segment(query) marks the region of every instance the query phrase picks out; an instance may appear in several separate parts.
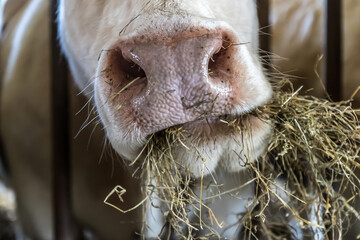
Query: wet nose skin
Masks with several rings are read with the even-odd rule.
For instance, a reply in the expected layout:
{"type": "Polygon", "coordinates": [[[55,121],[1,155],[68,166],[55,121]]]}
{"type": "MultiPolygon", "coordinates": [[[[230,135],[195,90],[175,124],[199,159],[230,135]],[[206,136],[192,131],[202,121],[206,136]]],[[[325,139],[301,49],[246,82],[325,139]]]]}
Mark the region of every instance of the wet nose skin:
{"type": "Polygon", "coordinates": [[[236,102],[242,91],[238,91],[239,84],[246,74],[246,70],[241,71],[241,64],[235,60],[236,47],[230,36],[220,31],[216,31],[194,36],[190,32],[182,33],[181,37],[164,39],[158,36],[156,40],[151,37],[143,35],[126,41],[120,41],[113,50],[106,53],[106,66],[103,70],[104,80],[107,84],[108,101],[114,106],[115,114],[118,114],[130,124],[134,125],[147,135],[168,127],[212,116],[217,116],[230,113],[234,103],[240,104],[241,101],[236,102]]]}
{"type": "Polygon", "coordinates": [[[208,64],[212,55],[222,47],[222,40],[221,35],[208,35],[179,41],[170,45],[159,45],[151,43],[142,45],[123,47],[122,51],[125,57],[129,57],[141,67],[145,71],[146,77],[146,87],[136,95],[132,95],[132,102],[135,112],[142,126],[149,126],[148,131],[158,130],[164,127],[192,121],[207,115],[223,114],[228,104],[226,99],[230,90],[228,82],[217,82],[209,76],[208,69],[208,64]],[[219,99],[223,104],[219,105],[219,99]]]}

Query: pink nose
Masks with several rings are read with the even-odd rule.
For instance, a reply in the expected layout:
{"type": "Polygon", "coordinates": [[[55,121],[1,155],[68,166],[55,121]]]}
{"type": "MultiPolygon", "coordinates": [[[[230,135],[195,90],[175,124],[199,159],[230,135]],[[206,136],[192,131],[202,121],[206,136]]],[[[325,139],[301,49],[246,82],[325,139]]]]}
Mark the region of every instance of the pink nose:
{"type": "Polygon", "coordinates": [[[233,106],[236,96],[233,88],[234,82],[240,76],[238,64],[235,60],[235,53],[236,49],[230,35],[224,31],[216,30],[196,29],[195,28],[177,34],[173,36],[160,36],[142,35],[118,42],[113,49],[106,53],[104,68],[102,74],[107,86],[108,102],[112,104],[114,112],[123,119],[127,119],[129,124],[135,124],[149,134],[167,127],[213,116],[228,114],[233,106]]]}

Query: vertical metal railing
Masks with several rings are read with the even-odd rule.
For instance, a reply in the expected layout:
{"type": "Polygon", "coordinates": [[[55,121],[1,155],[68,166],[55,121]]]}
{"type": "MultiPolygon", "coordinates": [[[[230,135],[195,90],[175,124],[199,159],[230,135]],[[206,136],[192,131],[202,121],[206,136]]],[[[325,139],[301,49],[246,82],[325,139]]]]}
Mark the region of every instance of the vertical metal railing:
{"type": "MultiPolygon", "coordinates": [[[[70,163],[69,120],[68,75],[66,61],[60,53],[60,48],[57,39],[57,28],[56,15],[58,0],[52,0],[51,9],[52,28],[51,32],[52,50],[52,95],[53,143],[53,188],[54,210],[54,227],[56,240],[71,240],[75,239],[75,226],[72,218],[71,199],[71,174],[70,163]]],[[[341,10],[341,0],[325,0],[326,12],[326,54],[326,82],[328,91],[330,95],[335,101],[341,99],[342,59],[341,55],[342,49],[341,35],[342,31],[341,10]]],[[[268,53],[271,49],[269,16],[270,8],[270,0],[257,0],[258,6],[260,29],[261,29],[259,38],[260,42],[261,56],[266,63],[271,61],[268,53]]]]}
{"type": "Polygon", "coordinates": [[[326,15],[325,20],[325,27],[326,31],[325,38],[325,60],[326,64],[325,71],[325,77],[327,90],[330,96],[334,101],[338,101],[342,99],[342,17],[342,0],[325,0],[325,11],[326,15]]]}
{"type": "Polygon", "coordinates": [[[259,46],[260,50],[259,54],[262,59],[263,65],[265,69],[269,69],[271,60],[270,56],[271,44],[271,31],[269,18],[270,10],[270,0],[257,0],[258,11],[259,25],[259,46]]]}
{"type": "MultiPolygon", "coordinates": [[[[342,41],[342,0],[325,0],[324,7],[325,5],[325,75],[326,85],[327,91],[330,97],[334,101],[338,101],[342,100],[342,48],[343,50],[342,41]]],[[[337,224],[338,228],[333,231],[328,233],[329,239],[335,239],[333,240],[341,239],[342,234],[341,229],[342,229],[341,222],[341,217],[340,215],[337,224]]]]}
{"type": "Polygon", "coordinates": [[[61,53],[61,51],[58,40],[57,10],[58,0],[51,0],[51,58],[52,82],[51,86],[52,106],[52,116],[53,154],[52,156],[53,160],[53,203],[54,225],[54,238],[57,240],[74,240],[74,223],[72,218],[71,195],[71,182],[69,128],[69,114],[70,110],[68,92],[68,73],[66,61],[61,53]]]}
{"type": "MultiPolygon", "coordinates": [[[[325,10],[325,74],[326,88],[328,93],[330,97],[333,101],[338,101],[342,100],[342,48],[343,50],[342,41],[342,23],[343,25],[342,16],[342,0],[325,0],[324,4],[325,10]]],[[[338,228],[328,233],[328,238],[333,240],[342,239],[342,235],[341,216],[337,216],[339,217],[337,224],[338,228]]]]}
{"type": "MultiPolygon", "coordinates": [[[[326,88],[333,101],[338,101],[342,99],[342,0],[324,0],[325,18],[325,58],[325,76],[326,88]]],[[[271,30],[269,18],[271,7],[271,0],[257,0],[258,8],[259,23],[260,27],[259,40],[261,50],[260,55],[263,59],[264,62],[271,62],[270,55],[267,53],[271,51],[271,30]]],[[[266,67],[267,63],[263,66],[266,67]]]]}
{"type": "MultiPolygon", "coordinates": [[[[333,101],[338,101],[342,100],[342,48],[343,50],[342,41],[342,23],[343,25],[342,16],[342,0],[324,0],[325,24],[325,37],[324,35],[325,43],[325,79],[327,92],[333,101]]],[[[271,50],[271,39],[270,18],[269,20],[271,5],[269,0],[257,0],[260,32],[259,35],[260,50],[260,55],[265,63],[263,66],[269,70],[268,64],[271,60],[269,53],[271,50]]],[[[327,234],[329,239],[341,239],[341,232],[338,231],[334,231],[327,234]]],[[[341,231],[341,226],[339,226],[340,231],[341,231]]]]}

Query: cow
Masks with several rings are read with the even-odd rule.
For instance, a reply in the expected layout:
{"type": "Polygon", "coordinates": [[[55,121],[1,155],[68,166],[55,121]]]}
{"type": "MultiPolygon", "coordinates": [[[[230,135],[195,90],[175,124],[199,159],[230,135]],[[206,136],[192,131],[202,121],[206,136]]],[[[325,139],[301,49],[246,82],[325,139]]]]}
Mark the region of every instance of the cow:
{"type": "MultiPolygon", "coordinates": [[[[209,141],[202,142],[201,149],[212,158],[206,165],[208,175],[216,173],[224,184],[224,191],[250,181],[243,167],[227,149],[236,145],[220,133],[216,139],[222,138],[222,143],[212,147],[215,136],[209,134],[208,123],[204,121],[203,112],[210,112],[205,117],[209,119],[211,127],[216,129],[219,118],[224,115],[237,116],[245,114],[268,101],[271,96],[271,88],[260,63],[258,52],[258,26],[255,0],[238,1],[170,0],[79,1],[61,0],[59,7],[60,42],[68,61],[71,72],[78,89],[71,92],[72,113],[71,126],[72,136],[77,136],[72,143],[73,190],[73,201],[74,216],[78,224],[87,234],[100,239],[130,239],[140,232],[143,224],[143,214],[140,208],[125,214],[116,211],[103,203],[104,198],[117,184],[127,189],[121,209],[129,209],[144,199],[141,190],[141,181],[134,179],[126,167],[138,154],[149,135],[165,128],[180,124],[192,130],[197,129],[209,141]],[[109,93],[118,92],[132,80],[139,78],[136,82],[128,88],[127,92],[109,101],[109,93]],[[97,115],[88,115],[87,102],[96,104],[97,115]],[[123,160],[101,158],[104,149],[114,156],[119,155],[123,160]],[[205,102],[200,105],[201,114],[189,107],[199,102],[205,102]],[[82,96],[76,96],[80,90],[82,96]]],[[[19,217],[26,235],[34,239],[53,239],[53,216],[51,210],[51,153],[49,73],[50,66],[49,37],[50,19],[48,19],[49,0],[21,0],[14,3],[18,10],[13,18],[7,22],[2,41],[0,73],[2,77],[1,110],[1,132],[10,164],[12,184],[17,194],[19,217]]],[[[217,229],[223,238],[229,238],[236,234],[238,217],[254,194],[254,184],[249,184],[241,191],[242,199],[227,195],[210,206],[219,220],[224,223],[224,227],[217,229]]],[[[266,148],[266,137],[272,132],[268,125],[253,118],[251,137],[244,142],[254,147],[243,156],[251,155],[254,160],[266,148]]],[[[153,231],[146,232],[148,238],[159,236],[165,223],[163,216],[154,208],[147,223],[153,231]]],[[[201,176],[202,163],[193,162],[184,153],[179,160],[196,177],[201,176]]]]}
{"type": "MultiPolygon", "coordinates": [[[[62,1],[59,7],[60,42],[68,59],[75,81],[80,88],[92,93],[97,111],[111,145],[124,161],[133,161],[140,152],[149,136],[161,130],[174,126],[181,125],[195,136],[188,141],[195,142],[195,137],[202,139],[194,145],[203,155],[210,156],[207,160],[205,176],[220,168],[229,173],[238,172],[245,169],[238,159],[236,152],[255,159],[263,152],[266,146],[265,141],[270,132],[270,126],[256,117],[251,119],[252,128],[246,133],[239,133],[235,136],[223,134],[224,128],[219,120],[225,115],[234,119],[267,102],[271,96],[271,87],[262,70],[258,55],[258,27],[255,1],[238,2],[192,1],[139,1],[123,2],[111,1],[101,3],[62,1]],[[135,83],[127,87],[134,79],[138,79],[135,83]],[[125,86],[127,90],[117,95],[125,86]],[[246,134],[245,142],[239,145],[246,134]],[[84,9],[85,15],[77,10],[84,9]],[[101,11],[104,16],[98,16],[101,11]]],[[[199,158],[194,159],[185,148],[175,149],[177,162],[196,178],[201,177],[203,161],[199,158]]],[[[221,209],[223,216],[219,216],[220,221],[224,221],[226,232],[220,233],[222,237],[230,237],[235,233],[227,228],[235,223],[226,215],[235,215],[245,211],[245,207],[221,209]]],[[[157,237],[165,222],[152,216],[157,214],[151,213],[146,224],[150,227],[146,237],[157,237]]],[[[223,202],[228,201],[228,207],[238,201],[237,205],[244,205],[243,200],[229,199],[223,198],[223,202]]]]}

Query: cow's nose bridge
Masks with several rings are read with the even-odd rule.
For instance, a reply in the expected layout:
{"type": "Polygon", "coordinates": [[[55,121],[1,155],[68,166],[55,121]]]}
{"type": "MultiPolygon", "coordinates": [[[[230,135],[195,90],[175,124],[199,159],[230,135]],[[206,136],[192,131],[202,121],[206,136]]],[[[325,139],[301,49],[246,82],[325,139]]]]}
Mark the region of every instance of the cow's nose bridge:
{"type": "Polygon", "coordinates": [[[154,43],[150,41],[144,44],[137,44],[123,47],[122,50],[124,56],[130,59],[141,67],[146,73],[149,80],[161,81],[163,76],[169,77],[172,73],[177,73],[177,74],[190,76],[196,74],[207,74],[207,71],[210,60],[215,61],[212,57],[215,53],[219,52],[222,46],[222,39],[220,34],[216,34],[212,35],[207,35],[175,41],[169,44],[165,43],[154,43]]]}

